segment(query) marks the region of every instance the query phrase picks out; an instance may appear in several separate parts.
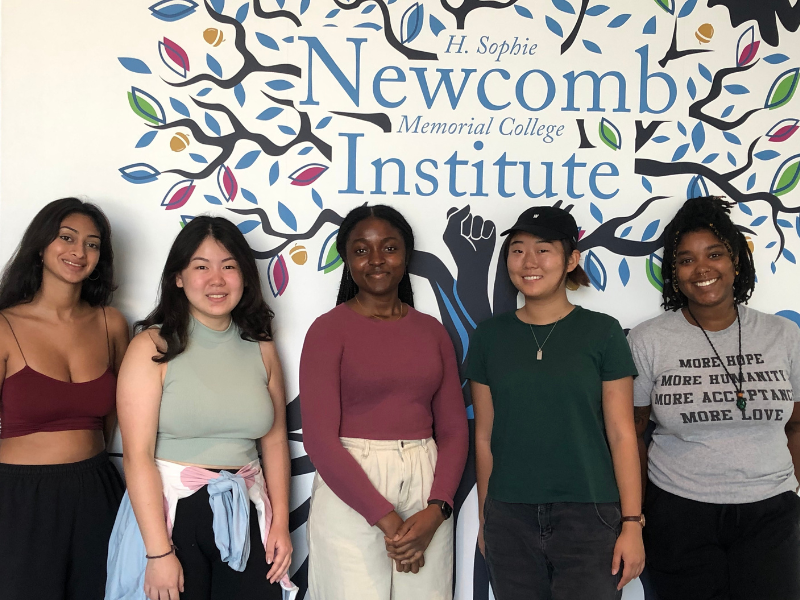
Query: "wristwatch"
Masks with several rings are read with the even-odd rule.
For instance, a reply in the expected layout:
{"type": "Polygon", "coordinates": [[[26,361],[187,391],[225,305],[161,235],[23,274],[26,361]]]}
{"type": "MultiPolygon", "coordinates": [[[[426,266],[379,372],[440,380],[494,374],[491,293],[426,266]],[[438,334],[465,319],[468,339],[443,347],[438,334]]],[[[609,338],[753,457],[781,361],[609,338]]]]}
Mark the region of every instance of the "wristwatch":
{"type": "Polygon", "coordinates": [[[646,522],[644,514],[642,514],[635,516],[623,516],[621,519],[622,522],[635,522],[639,523],[642,528],[644,528],[646,522]]]}
{"type": "Polygon", "coordinates": [[[445,520],[449,519],[452,515],[453,509],[447,502],[440,500],[429,500],[427,505],[436,505],[440,508],[442,515],[445,520]]]}

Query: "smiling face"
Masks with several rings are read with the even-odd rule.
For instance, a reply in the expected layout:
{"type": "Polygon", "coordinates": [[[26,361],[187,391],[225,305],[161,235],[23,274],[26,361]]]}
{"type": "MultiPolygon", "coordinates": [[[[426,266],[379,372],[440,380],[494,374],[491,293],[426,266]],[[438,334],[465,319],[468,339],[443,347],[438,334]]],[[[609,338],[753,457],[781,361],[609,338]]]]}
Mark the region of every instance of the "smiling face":
{"type": "Polygon", "coordinates": [[[193,254],[188,266],[176,277],[176,285],[183,289],[189,301],[191,314],[204,325],[213,329],[225,329],[230,319],[230,314],[240,301],[244,288],[243,280],[238,263],[224,246],[212,237],[207,237],[193,254]]]}
{"type": "Polygon", "coordinates": [[[81,282],[92,274],[100,259],[100,247],[101,239],[99,229],[91,218],[83,214],[76,213],[67,216],[61,223],[57,237],[42,251],[42,261],[44,273],[66,282],[75,284],[81,282]]]}
{"type": "Polygon", "coordinates": [[[575,269],[578,264],[580,254],[576,249],[565,260],[564,247],[561,241],[547,241],[526,232],[517,232],[512,234],[509,244],[509,251],[507,261],[508,273],[513,284],[526,298],[537,299],[546,299],[565,290],[565,282],[567,273],[575,269]]]}
{"type": "Polygon", "coordinates": [[[721,240],[709,230],[701,230],[687,233],[682,236],[676,250],[675,275],[679,289],[687,297],[690,311],[693,307],[719,307],[727,309],[734,304],[734,293],[735,265],[728,250],[721,240]]]}
{"type": "Polygon", "coordinates": [[[406,257],[405,246],[401,233],[387,221],[374,217],[369,217],[357,223],[351,232],[346,245],[347,264],[355,282],[361,292],[377,296],[397,295],[397,289],[406,269],[406,257]]]}

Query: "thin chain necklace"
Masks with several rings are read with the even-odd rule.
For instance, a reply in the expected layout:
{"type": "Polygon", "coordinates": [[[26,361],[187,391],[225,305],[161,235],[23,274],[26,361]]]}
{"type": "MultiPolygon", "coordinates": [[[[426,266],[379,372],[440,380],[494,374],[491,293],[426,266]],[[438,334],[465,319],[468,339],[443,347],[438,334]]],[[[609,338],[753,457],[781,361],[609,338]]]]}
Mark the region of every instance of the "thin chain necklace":
{"type": "Polygon", "coordinates": [[[541,361],[543,358],[543,348],[546,343],[549,339],[558,323],[564,317],[562,316],[555,322],[544,342],[540,345],[531,324],[529,326],[531,332],[537,345],[538,349],[536,356],[536,361],[541,361]]]}
{"type": "Polygon", "coordinates": [[[737,361],[739,368],[739,376],[738,383],[728,370],[721,358],[717,350],[711,341],[707,333],[698,320],[687,306],[687,310],[692,318],[701,330],[729,378],[733,384],[736,392],[736,406],[741,410],[744,416],[747,401],[745,397],[743,388],[742,351],[741,322],[738,307],[734,306],[736,314],[736,318],[738,326],[738,350],[737,361]]]}
{"type": "MultiPolygon", "coordinates": [[[[394,315],[385,316],[374,313],[367,315],[371,318],[383,321],[400,320],[403,316],[403,305],[401,300],[399,314],[396,318],[394,315]]],[[[359,306],[366,312],[369,312],[360,301],[357,295],[354,297],[359,306]]]]}

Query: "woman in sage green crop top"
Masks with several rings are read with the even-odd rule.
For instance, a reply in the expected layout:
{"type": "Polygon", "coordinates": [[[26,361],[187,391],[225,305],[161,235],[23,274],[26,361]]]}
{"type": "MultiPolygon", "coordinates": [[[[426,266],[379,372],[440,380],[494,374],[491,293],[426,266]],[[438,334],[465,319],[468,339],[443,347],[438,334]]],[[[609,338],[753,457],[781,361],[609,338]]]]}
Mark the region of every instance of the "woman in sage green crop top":
{"type": "MultiPolygon", "coordinates": [[[[285,398],[282,373],[271,330],[272,312],[263,300],[256,262],[241,232],[223,217],[196,217],[181,230],[170,250],[162,276],[159,304],[147,318],[137,324],[138,335],[133,339],[120,371],[117,397],[129,496],[147,556],[143,587],[150,600],[179,597],[183,600],[208,597],[212,590],[217,597],[280,599],[282,590],[278,583],[288,571],[292,550],[288,527],[289,456],[285,418],[285,398]],[[264,544],[252,540],[241,561],[230,558],[235,551],[217,545],[220,515],[213,513],[215,501],[209,502],[209,489],[182,483],[185,475],[210,482],[232,475],[218,470],[235,471],[236,489],[250,490],[262,475],[257,453],[259,441],[268,496],[265,509],[249,500],[250,537],[261,534],[264,544]],[[179,497],[170,532],[162,503],[176,490],[166,473],[173,473],[180,470],[179,497]]],[[[236,515],[230,521],[231,544],[249,545],[236,537],[236,515]]]]}

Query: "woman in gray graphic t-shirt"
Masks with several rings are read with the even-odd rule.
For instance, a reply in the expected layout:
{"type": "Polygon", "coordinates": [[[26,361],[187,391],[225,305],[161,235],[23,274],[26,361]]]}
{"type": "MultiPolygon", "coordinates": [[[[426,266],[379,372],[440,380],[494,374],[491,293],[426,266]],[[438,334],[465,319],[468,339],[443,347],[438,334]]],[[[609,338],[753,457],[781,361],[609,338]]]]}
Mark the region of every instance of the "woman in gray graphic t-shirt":
{"type": "Polygon", "coordinates": [[[800,502],[794,468],[800,461],[800,402],[800,329],[789,320],[745,307],[756,283],[753,258],[747,241],[729,217],[730,204],[715,196],[689,199],[665,229],[663,305],[667,312],[632,329],[628,338],[639,375],[634,384],[635,415],[641,456],[649,478],[645,498],[647,564],[660,600],[728,598],[786,600],[800,598],[800,502]],[[657,424],[649,448],[644,445],[644,434],[650,418],[657,424]]]}

